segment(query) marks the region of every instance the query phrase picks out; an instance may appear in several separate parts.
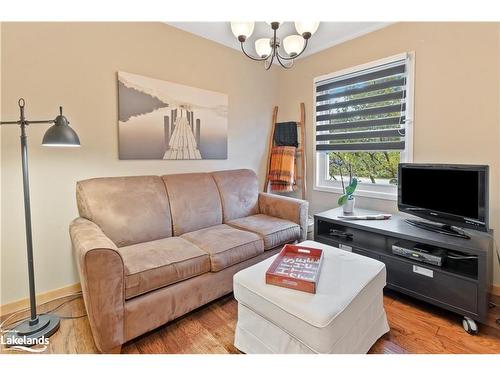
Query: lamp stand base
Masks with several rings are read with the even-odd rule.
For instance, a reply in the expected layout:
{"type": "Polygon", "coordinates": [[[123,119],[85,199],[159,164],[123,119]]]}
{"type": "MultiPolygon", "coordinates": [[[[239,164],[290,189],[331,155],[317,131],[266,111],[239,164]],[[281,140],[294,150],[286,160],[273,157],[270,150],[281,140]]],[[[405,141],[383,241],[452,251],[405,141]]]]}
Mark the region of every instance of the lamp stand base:
{"type": "Polygon", "coordinates": [[[7,347],[16,346],[24,346],[29,347],[35,345],[43,344],[48,345],[48,338],[58,330],[60,323],[60,318],[53,314],[39,314],[35,320],[27,319],[22,322],[10,330],[5,332],[3,336],[3,342],[7,347]]]}

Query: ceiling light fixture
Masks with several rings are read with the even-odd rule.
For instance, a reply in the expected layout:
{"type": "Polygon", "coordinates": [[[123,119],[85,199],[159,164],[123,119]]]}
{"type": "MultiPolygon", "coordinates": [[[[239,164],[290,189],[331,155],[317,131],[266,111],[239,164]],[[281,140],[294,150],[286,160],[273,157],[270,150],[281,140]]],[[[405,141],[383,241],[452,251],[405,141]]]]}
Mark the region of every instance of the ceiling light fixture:
{"type": "Polygon", "coordinates": [[[281,41],[277,36],[277,30],[283,22],[265,22],[270,25],[273,31],[273,36],[270,38],[260,38],[255,41],[255,50],[258,57],[251,56],[244,48],[244,43],[253,33],[255,22],[231,22],[231,30],[240,43],[242,52],[248,57],[255,61],[264,61],[265,69],[269,70],[275,58],[283,68],[288,69],[292,67],[295,59],[303,53],[307,47],[308,41],[318,28],[320,22],[295,22],[295,27],[299,35],[289,35],[283,39],[283,48],[286,55],[280,54],[281,41]]]}

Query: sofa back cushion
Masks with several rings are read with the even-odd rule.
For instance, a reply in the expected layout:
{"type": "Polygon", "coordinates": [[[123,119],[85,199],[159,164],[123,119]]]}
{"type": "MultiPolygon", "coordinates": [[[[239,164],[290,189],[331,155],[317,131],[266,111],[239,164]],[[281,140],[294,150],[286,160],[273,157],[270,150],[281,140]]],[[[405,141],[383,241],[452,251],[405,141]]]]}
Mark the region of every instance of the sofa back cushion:
{"type": "Polygon", "coordinates": [[[172,224],[169,204],[164,183],[159,176],[132,176],[123,177],[96,178],[77,182],[77,203],[80,216],[92,221],[97,224],[110,239],[119,247],[170,237],[172,233],[172,224]]]}
{"type": "Polygon", "coordinates": [[[238,170],[230,170],[213,172],[212,174],[219,190],[223,209],[223,220],[224,222],[256,214],[258,213],[258,179],[254,171],[247,169],[240,169],[238,170]]]}
{"type": "Polygon", "coordinates": [[[162,177],[165,183],[170,203],[173,227],[173,234],[177,236],[200,229],[215,225],[222,224],[222,207],[218,190],[213,178],[211,174],[205,173],[189,173],[187,174],[180,174],[166,175],[162,177]]]}

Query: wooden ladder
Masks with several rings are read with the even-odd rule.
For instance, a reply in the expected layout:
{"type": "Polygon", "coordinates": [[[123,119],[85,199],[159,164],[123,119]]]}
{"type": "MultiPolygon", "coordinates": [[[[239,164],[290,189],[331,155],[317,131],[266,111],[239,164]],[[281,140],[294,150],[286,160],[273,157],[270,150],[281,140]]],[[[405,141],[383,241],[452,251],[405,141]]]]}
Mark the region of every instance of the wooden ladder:
{"type": "MultiPolygon", "coordinates": [[[[299,136],[295,159],[294,172],[295,179],[294,184],[294,190],[295,192],[300,184],[301,195],[302,199],[306,199],[306,178],[305,133],[305,107],[304,103],[300,103],[300,120],[297,124],[299,136]],[[300,158],[300,173],[299,175],[297,166],[300,158]]],[[[278,106],[275,106],[273,111],[272,120],[272,128],[269,141],[269,145],[264,191],[269,192],[269,174],[271,159],[271,152],[274,145],[274,134],[276,126],[278,111],[278,106]]]]}

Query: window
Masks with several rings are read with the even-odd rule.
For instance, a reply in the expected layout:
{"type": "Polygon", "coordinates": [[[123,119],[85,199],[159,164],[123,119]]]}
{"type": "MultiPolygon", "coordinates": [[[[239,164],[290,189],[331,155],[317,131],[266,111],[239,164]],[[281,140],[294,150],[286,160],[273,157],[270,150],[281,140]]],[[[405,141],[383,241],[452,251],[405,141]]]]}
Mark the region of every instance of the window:
{"type": "Polygon", "coordinates": [[[411,162],[412,154],[413,76],[414,53],[405,53],[314,79],[314,89],[316,132],[315,149],[316,158],[315,179],[315,190],[341,192],[342,178],[346,183],[346,170],[350,165],[353,176],[357,177],[359,182],[356,195],[395,200],[397,195],[398,162],[411,162]]]}

